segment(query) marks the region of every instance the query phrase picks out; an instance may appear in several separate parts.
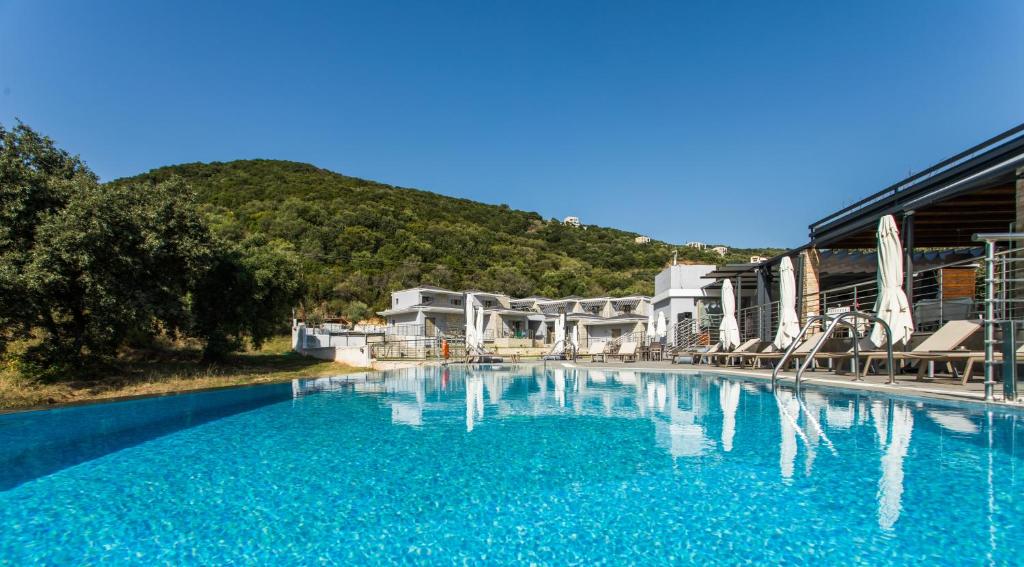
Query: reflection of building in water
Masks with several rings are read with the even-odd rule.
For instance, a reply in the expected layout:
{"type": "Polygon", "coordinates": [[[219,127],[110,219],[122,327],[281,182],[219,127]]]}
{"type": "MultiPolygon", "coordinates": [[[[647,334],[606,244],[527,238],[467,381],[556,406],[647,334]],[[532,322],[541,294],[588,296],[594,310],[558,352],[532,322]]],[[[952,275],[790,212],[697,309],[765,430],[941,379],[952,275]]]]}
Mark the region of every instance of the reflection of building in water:
{"type": "Polygon", "coordinates": [[[743,444],[744,436],[765,436],[767,425],[779,424],[779,479],[788,484],[800,473],[810,478],[816,461],[839,452],[829,436],[856,429],[862,434],[866,427],[878,440],[877,520],[882,530],[892,530],[903,512],[904,468],[914,427],[937,429],[961,439],[976,438],[982,433],[981,418],[955,409],[925,409],[915,424],[912,404],[861,396],[826,396],[814,389],[806,389],[798,396],[782,387],[773,393],[766,385],[697,375],[681,375],[622,370],[589,371],[565,366],[543,367],[539,365],[490,369],[458,367],[425,367],[384,374],[355,375],[293,382],[294,396],[341,388],[361,394],[373,394],[394,423],[420,427],[438,423],[457,423],[470,433],[509,416],[602,416],[651,422],[654,443],[675,459],[701,456],[720,448],[722,458],[746,458],[752,451],[761,453],[769,446],[743,444]],[[796,468],[802,452],[803,462],[796,468]]]}

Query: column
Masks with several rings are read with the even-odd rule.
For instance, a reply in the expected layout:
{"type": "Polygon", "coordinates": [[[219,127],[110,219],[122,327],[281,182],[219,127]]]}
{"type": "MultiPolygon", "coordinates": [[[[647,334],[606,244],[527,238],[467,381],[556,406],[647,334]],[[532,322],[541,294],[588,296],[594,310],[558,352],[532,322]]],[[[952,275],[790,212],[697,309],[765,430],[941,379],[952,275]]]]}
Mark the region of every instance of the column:
{"type": "MultiPolygon", "coordinates": [[[[800,294],[798,298],[800,306],[800,319],[804,324],[809,317],[819,314],[821,308],[820,303],[820,278],[819,274],[820,264],[820,254],[816,248],[812,247],[801,251],[799,261],[801,273],[799,279],[800,294]]],[[[813,333],[816,329],[811,329],[807,333],[813,333]]]]}

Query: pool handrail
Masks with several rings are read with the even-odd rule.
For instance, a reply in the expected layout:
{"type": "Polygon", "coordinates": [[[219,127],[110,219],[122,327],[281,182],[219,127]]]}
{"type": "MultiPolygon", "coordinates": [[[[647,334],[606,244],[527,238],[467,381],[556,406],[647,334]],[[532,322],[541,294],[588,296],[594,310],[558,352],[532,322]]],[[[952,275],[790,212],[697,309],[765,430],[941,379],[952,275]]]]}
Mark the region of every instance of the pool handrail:
{"type": "Polygon", "coordinates": [[[779,370],[786,367],[789,360],[809,329],[820,321],[827,321],[829,324],[822,336],[807,354],[805,360],[797,369],[795,381],[798,386],[803,374],[809,365],[813,363],[814,357],[834,331],[836,327],[841,326],[850,329],[854,339],[854,349],[853,366],[856,380],[860,380],[859,365],[859,339],[857,335],[855,325],[844,320],[848,318],[863,318],[882,325],[886,335],[886,342],[888,358],[889,384],[895,384],[895,378],[893,366],[892,341],[891,329],[887,322],[870,313],[854,310],[835,315],[816,315],[809,318],[799,333],[789,345],[782,357],[773,369],[771,380],[772,388],[777,384],[779,370]]]}
{"type": "Polygon", "coordinates": [[[859,365],[860,343],[860,337],[857,336],[856,324],[845,323],[845,319],[851,318],[855,319],[860,318],[865,319],[873,323],[880,324],[885,332],[886,339],[887,365],[889,376],[888,384],[895,384],[895,375],[893,361],[892,333],[890,327],[886,321],[873,314],[860,311],[852,310],[832,317],[824,316],[832,320],[819,340],[808,353],[804,363],[797,369],[795,381],[798,386],[803,373],[813,361],[816,354],[838,326],[842,325],[850,329],[853,340],[853,365],[854,380],[861,380],[859,365]]]}

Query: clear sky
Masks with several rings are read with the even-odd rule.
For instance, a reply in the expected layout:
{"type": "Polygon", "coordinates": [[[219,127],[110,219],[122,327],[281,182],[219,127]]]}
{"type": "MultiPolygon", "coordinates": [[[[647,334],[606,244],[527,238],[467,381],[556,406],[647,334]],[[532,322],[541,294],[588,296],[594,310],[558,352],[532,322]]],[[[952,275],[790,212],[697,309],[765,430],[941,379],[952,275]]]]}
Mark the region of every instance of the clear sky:
{"type": "Polygon", "coordinates": [[[748,246],[802,244],[811,221],[1024,120],[1024,1],[728,2],[385,1],[347,2],[68,2],[0,0],[0,123],[10,126],[16,116],[82,156],[104,180],[129,175],[167,164],[260,157],[302,161],[355,176],[537,211],[548,217],[580,216],[583,222],[625,228],[673,242],[700,240],[748,246]]]}

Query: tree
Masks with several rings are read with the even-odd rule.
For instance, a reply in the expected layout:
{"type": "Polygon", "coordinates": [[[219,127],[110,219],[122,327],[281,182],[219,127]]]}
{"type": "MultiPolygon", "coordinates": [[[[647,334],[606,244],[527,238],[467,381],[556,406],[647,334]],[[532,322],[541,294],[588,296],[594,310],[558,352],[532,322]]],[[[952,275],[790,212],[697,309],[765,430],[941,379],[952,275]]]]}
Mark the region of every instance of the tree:
{"type": "Polygon", "coordinates": [[[0,353],[4,350],[5,341],[17,333],[27,333],[30,328],[28,324],[32,317],[32,307],[26,300],[25,280],[23,274],[35,244],[37,228],[43,218],[64,207],[74,186],[96,183],[96,179],[79,158],[55,147],[52,140],[37,133],[19,122],[15,127],[9,130],[0,125],[0,353]]]}
{"type": "Polygon", "coordinates": [[[72,189],[64,207],[41,218],[20,282],[31,312],[26,324],[42,331],[42,340],[29,354],[43,363],[61,366],[83,360],[110,359],[129,337],[149,338],[160,332],[175,333],[187,329],[189,318],[185,295],[208,269],[213,255],[209,231],[196,210],[191,194],[179,178],[150,187],[120,186],[100,186],[79,178],[72,189]]]}
{"type": "Polygon", "coordinates": [[[221,242],[212,266],[197,284],[193,296],[192,311],[195,317],[191,333],[205,340],[204,360],[217,360],[241,346],[247,336],[256,348],[275,333],[281,331],[283,323],[289,318],[290,311],[299,301],[304,290],[300,279],[301,269],[291,245],[281,240],[269,241],[263,237],[251,237],[235,247],[221,242]]]}
{"type": "Polygon", "coordinates": [[[354,324],[370,318],[374,316],[374,312],[366,303],[359,301],[351,301],[345,308],[343,312],[345,318],[354,324]]]}

